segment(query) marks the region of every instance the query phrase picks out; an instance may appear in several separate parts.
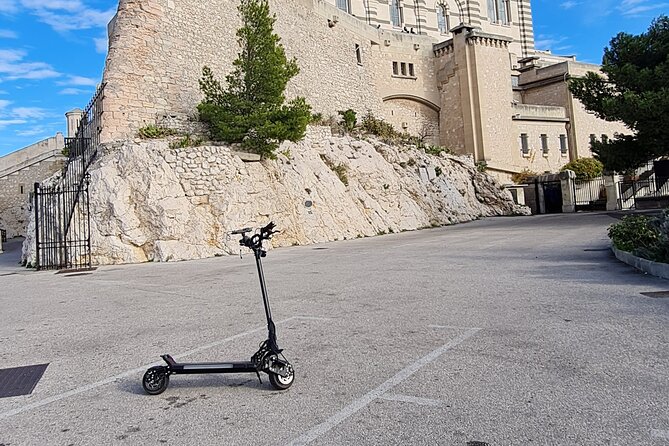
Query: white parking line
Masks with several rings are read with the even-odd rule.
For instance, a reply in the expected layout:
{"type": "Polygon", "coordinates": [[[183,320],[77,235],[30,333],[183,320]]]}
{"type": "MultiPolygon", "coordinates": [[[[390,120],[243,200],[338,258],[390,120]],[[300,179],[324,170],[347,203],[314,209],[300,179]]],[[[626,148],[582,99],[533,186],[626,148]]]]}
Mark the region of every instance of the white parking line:
{"type": "MultiPolygon", "coordinates": [[[[29,404],[4,412],[0,413],[0,420],[34,409],[71,397],[113,382],[119,379],[143,372],[150,367],[163,364],[163,361],[157,361],[113,376],[97,382],[93,383],[29,404]]],[[[229,337],[185,352],[174,356],[175,359],[183,358],[202,351],[207,350],[245,336],[267,329],[266,327],[261,327],[249,331],[234,335],[229,337]]],[[[294,320],[329,320],[329,318],[324,318],[304,316],[294,316],[274,323],[278,325],[294,320]]]]}
{"type": "Polygon", "coordinates": [[[355,413],[362,409],[411,376],[426,365],[432,362],[449,350],[457,346],[465,341],[482,329],[478,328],[471,328],[459,336],[438,348],[422,358],[412,363],[376,388],[351,403],[319,425],[317,425],[296,439],[289,443],[290,446],[306,445],[323,435],[355,413]]]}
{"type": "Polygon", "coordinates": [[[439,400],[417,397],[405,395],[400,395],[397,394],[393,395],[382,395],[378,398],[389,401],[394,401],[405,402],[419,405],[428,406],[439,406],[443,405],[443,402],[439,400]]]}

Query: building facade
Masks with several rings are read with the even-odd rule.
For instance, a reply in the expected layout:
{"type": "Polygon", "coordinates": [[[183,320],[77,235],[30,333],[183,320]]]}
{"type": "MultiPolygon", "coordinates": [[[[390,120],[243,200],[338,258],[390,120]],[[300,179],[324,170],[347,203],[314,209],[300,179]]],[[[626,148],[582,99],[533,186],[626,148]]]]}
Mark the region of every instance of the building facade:
{"type": "MultiPolygon", "coordinates": [[[[590,155],[589,139],[627,131],[622,124],[605,122],[586,112],[567,90],[567,77],[598,70],[597,66],[535,50],[530,0],[282,0],[269,3],[278,20],[274,24],[289,57],[296,56],[301,72],[288,84],[288,96],[305,96],[315,112],[336,116],[338,111],[352,108],[360,116],[369,112],[393,124],[397,130],[424,136],[427,142],[439,144],[487,164],[489,171],[503,179],[524,169],[540,172],[557,170],[569,160],[590,155]]],[[[235,34],[240,25],[236,3],[225,0],[120,0],[117,14],[109,25],[109,50],[103,77],[104,89],[101,141],[105,142],[133,138],[141,126],[192,120],[202,97],[198,82],[205,64],[222,80],[229,71],[238,51],[235,34]]]]}

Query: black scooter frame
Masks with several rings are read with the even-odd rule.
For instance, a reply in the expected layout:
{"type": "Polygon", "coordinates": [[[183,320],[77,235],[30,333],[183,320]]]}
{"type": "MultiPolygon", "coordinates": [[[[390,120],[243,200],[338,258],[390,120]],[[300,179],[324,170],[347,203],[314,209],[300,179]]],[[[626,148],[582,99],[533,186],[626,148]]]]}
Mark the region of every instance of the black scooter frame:
{"type": "Polygon", "coordinates": [[[294,380],[294,370],[291,364],[286,360],[277,344],[275,324],[272,319],[271,313],[262,266],[261,258],[266,256],[266,252],[262,247],[262,241],[271,239],[275,226],[272,222],[261,228],[259,233],[248,236],[253,228],[245,228],[231,232],[242,235],[240,245],[249,248],[253,251],[256,262],[267,322],[268,338],[260,344],[259,350],[251,357],[250,361],[232,362],[190,363],[177,363],[169,354],[161,355],[167,366],[155,366],[148,369],[143,378],[143,388],[148,394],[155,395],[162,393],[167,387],[169,383],[169,376],[175,374],[234,373],[255,373],[260,381],[260,372],[267,373],[272,386],[279,390],[284,390],[290,387],[294,380]]]}

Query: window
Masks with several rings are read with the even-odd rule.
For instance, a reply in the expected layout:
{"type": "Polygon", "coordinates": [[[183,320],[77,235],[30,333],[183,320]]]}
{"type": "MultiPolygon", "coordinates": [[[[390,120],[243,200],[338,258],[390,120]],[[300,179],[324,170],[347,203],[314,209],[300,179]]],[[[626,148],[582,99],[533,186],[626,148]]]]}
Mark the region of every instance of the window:
{"type": "Polygon", "coordinates": [[[492,23],[496,23],[500,24],[509,25],[510,21],[510,15],[509,0],[488,0],[488,15],[489,19],[492,23]]]}
{"type": "Polygon", "coordinates": [[[565,134],[561,134],[559,135],[560,147],[560,151],[562,156],[566,156],[568,152],[567,138],[565,134]]]}
{"type": "Polygon", "coordinates": [[[392,61],[393,72],[393,76],[407,78],[411,78],[415,79],[415,66],[413,63],[392,61]]]}
{"type": "Polygon", "coordinates": [[[407,75],[406,64],[407,63],[402,62],[400,65],[400,69],[402,77],[407,75]]]}
{"type": "Polygon", "coordinates": [[[548,138],[547,134],[541,134],[540,137],[541,141],[542,153],[545,155],[547,155],[549,151],[548,142],[548,138]]]}
{"type": "Polygon", "coordinates": [[[393,75],[399,75],[398,62],[393,62],[393,75]]]}
{"type": "Polygon", "coordinates": [[[358,65],[362,65],[362,55],[361,48],[359,44],[355,44],[355,50],[357,63],[358,65]]]}
{"type": "Polygon", "coordinates": [[[413,63],[409,63],[408,65],[409,71],[409,76],[411,77],[415,77],[414,65],[413,63]]]}
{"type": "Polygon", "coordinates": [[[438,29],[440,33],[444,34],[448,33],[450,28],[451,28],[450,23],[449,10],[447,5],[443,4],[439,4],[437,7],[437,19],[438,29]]]}
{"type": "Polygon", "coordinates": [[[528,135],[525,133],[521,133],[520,137],[521,141],[521,151],[524,156],[530,155],[529,154],[528,135]]]}
{"type": "Polygon", "coordinates": [[[22,184],[20,184],[19,189],[20,194],[24,194],[25,193],[24,190],[24,185],[22,184]]]}
{"type": "Polygon", "coordinates": [[[349,0],[336,0],[336,4],[337,8],[346,12],[349,13],[351,12],[349,0]]]}
{"type": "Polygon", "coordinates": [[[395,27],[401,27],[403,22],[403,13],[402,8],[400,4],[400,0],[390,0],[389,6],[390,8],[390,16],[391,24],[395,27]]]}

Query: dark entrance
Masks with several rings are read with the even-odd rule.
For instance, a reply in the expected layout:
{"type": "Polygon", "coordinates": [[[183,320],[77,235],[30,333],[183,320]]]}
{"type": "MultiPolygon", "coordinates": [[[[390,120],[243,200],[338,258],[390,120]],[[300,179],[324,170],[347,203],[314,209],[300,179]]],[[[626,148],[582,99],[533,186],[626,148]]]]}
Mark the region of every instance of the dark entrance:
{"type": "Polygon", "coordinates": [[[561,181],[549,181],[545,182],[537,183],[537,191],[539,196],[543,196],[543,202],[544,206],[542,207],[539,203],[539,213],[543,213],[547,214],[552,213],[561,213],[563,204],[562,197],[561,181]]]}

